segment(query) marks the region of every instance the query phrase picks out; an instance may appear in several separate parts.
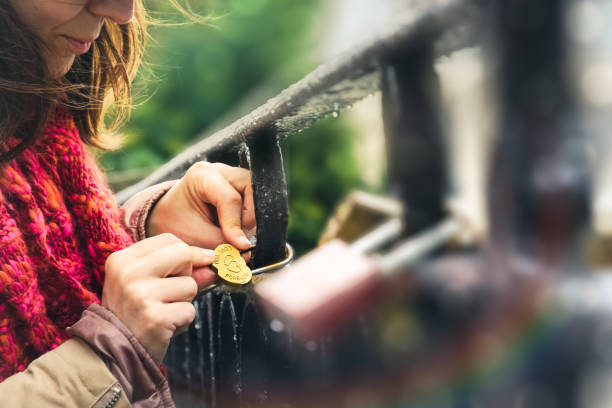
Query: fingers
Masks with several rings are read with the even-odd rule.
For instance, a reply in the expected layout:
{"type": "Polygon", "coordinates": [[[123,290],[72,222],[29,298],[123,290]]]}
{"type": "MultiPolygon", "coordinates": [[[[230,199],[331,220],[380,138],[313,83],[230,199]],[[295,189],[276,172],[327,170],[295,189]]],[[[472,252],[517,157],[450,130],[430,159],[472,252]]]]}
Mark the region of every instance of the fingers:
{"type": "Polygon", "coordinates": [[[250,171],[242,168],[230,166],[222,163],[208,163],[208,165],[213,167],[217,171],[238,191],[243,194],[246,190],[246,189],[251,187],[251,176],[250,171]]]}
{"type": "Polygon", "coordinates": [[[221,229],[213,224],[206,224],[201,230],[196,233],[195,231],[185,235],[186,237],[186,241],[190,242],[190,244],[198,246],[214,248],[218,245],[227,241],[221,229]]]}
{"type": "Polygon", "coordinates": [[[195,281],[199,290],[203,289],[216,281],[217,277],[216,273],[208,267],[200,267],[198,268],[194,268],[192,272],[192,277],[195,281]]]}
{"type": "Polygon", "coordinates": [[[102,305],[112,311],[134,334],[155,361],[161,362],[171,337],[179,331],[185,330],[195,316],[195,309],[190,303],[198,292],[198,282],[203,285],[210,281],[210,275],[198,271],[198,281],[191,276],[193,270],[207,269],[214,259],[214,251],[190,246],[170,234],[163,234],[140,242],[110,255],[105,263],[105,279],[101,301],[102,305]]]}
{"type": "Polygon", "coordinates": [[[191,302],[198,292],[198,287],[194,278],[187,276],[173,276],[162,280],[158,279],[142,282],[143,290],[146,290],[148,298],[152,300],[157,300],[163,303],[182,302],[191,302]]]}
{"type": "Polygon", "coordinates": [[[194,271],[196,267],[202,267],[210,265],[214,262],[215,254],[214,250],[210,249],[202,248],[191,246],[193,266],[194,271]]]}
{"type": "MultiPolygon", "coordinates": [[[[248,170],[236,167],[229,166],[221,163],[212,164],[234,189],[240,193],[242,198],[242,203],[240,215],[241,222],[240,227],[243,233],[253,231],[256,225],[254,200],[253,195],[251,174],[248,170]]],[[[242,247],[240,245],[240,249],[247,249],[242,247]]],[[[220,224],[223,228],[223,223],[220,224]]]]}
{"type": "MultiPolygon", "coordinates": [[[[214,205],[217,211],[219,221],[223,234],[228,241],[240,249],[246,249],[251,245],[244,233],[242,229],[243,204],[243,195],[246,191],[250,196],[248,205],[252,205],[252,195],[250,187],[250,176],[237,177],[235,174],[228,178],[222,173],[226,173],[234,174],[220,165],[221,171],[208,171],[199,178],[202,187],[202,191],[207,201],[214,205]]],[[[247,170],[234,168],[235,172],[242,174],[247,170]]],[[[251,217],[246,217],[251,219],[249,222],[253,223],[254,215],[251,217]]],[[[213,165],[208,165],[208,168],[213,165]]]]}
{"type": "MultiPolygon", "coordinates": [[[[251,245],[246,234],[252,235],[256,227],[254,203],[250,172],[244,169],[233,167],[218,163],[199,162],[190,167],[184,178],[171,189],[157,204],[152,216],[151,229],[158,233],[162,231],[172,231],[191,244],[206,247],[214,247],[224,242],[228,242],[240,249],[246,249],[251,245]]],[[[150,253],[150,248],[143,248],[140,253],[145,254],[150,253]]]]}
{"type": "Polygon", "coordinates": [[[250,183],[250,175],[249,178],[249,185],[245,188],[243,196],[242,221],[242,229],[246,232],[247,236],[253,235],[256,227],[255,209],[253,193],[252,186],[250,183]]]}
{"type": "Polygon", "coordinates": [[[194,253],[192,247],[181,241],[176,243],[168,245],[158,249],[153,253],[148,255],[143,262],[142,271],[143,275],[150,275],[161,278],[169,276],[191,276],[194,253]]]}
{"type": "Polygon", "coordinates": [[[146,256],[166,246],[182,242],[181,240],[174,235],[169,233],[163,233],[137,242],[122,251],[132,257],[137,258],[146,256]]]}
{"type": "Polygon", "coordinates": [[[115,255],[114,263],[131,263],[133,267],[129,269],[138,276],[152,276],[161,278],[171,276],[190,276],[192,272],[193,267],[201,267],[210,265],[214,260],[214,251],[193,246],[188,245],[171,234],[163,234],[158,236],[146,239],[135,244],[121,251],[121,259],[117,260],[115,255]],[[133,263],[132,259],[138,263],[133,263]]]}
{"type": "Polygon", "coordinates": [[[189,302],[176,302],[163,305],[160,309],[160,311],[175,327],[174,335],[184,332],[194,319],[196,315],[195,307],[189,302]]]}

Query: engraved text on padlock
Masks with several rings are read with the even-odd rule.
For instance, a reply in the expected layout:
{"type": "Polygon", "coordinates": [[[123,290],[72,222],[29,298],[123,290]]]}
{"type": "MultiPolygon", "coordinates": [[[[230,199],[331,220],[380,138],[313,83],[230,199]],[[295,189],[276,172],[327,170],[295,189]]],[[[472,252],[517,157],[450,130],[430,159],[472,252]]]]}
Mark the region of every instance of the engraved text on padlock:
{"type": "Polygon", "coordinates": [[[233,246],[229,244],[221,244],[215,248],[215,259],[212,265],[217,271],[219,277],[228,283],[240,285],[244,285],[250,282],[252,275],[251,271],[237,249],[233,246]]]}

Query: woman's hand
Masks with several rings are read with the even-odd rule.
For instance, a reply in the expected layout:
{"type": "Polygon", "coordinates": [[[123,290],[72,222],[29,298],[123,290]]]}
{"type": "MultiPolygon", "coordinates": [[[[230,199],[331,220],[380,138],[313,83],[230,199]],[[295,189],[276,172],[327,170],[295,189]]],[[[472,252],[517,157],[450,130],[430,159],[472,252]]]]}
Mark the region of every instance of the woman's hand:
{"type": "Polygon", "coordinates": [[[214,253],[210,250],[190,246],[171,234],[162,234],[138,242],[127,248],[112,254],[107,259],[105,269],[105,280],[101,304],[110,310],[128,327],[157,363],[161,363],[172,336],[185,330],[195,317],[195,309],[191,302],[199,289],[215,281],[216,275],[207,267],[214,261],[214,253]]]}
{"type": "Polygon", "coordinates": [[[192,166],[181,180],[158,201],[149,217],[147,225],[147,234],[151,236],[166,232],[172,233],[188,244],[206,248],[214,248],[225,241],[241,249],[246,249],[252,246],[246,236],[254,233],[256,225],[250,171],[218,163],[199,162],[192,166]]]}

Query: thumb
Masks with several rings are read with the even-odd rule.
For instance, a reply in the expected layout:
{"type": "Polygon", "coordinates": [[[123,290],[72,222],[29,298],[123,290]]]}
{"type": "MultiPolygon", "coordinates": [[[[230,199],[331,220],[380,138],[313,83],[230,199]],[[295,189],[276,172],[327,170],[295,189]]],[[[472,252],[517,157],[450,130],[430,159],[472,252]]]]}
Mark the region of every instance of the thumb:
{"type": "Polygon", "coordinates": [[[250,248],[252,245],[241,228],[242,223],[241,222],[242,207],[241,203],[237,203],[236,205],[230,204],[218,207],[219,222],[224,236],[227,241],[239,249],[242,250],[250,248]]]}

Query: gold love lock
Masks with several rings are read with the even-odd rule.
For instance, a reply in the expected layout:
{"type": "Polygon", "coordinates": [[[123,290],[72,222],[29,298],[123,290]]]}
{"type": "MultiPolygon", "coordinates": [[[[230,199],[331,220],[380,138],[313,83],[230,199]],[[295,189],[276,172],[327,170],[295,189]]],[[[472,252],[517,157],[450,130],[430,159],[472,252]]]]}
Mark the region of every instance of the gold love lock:
{"type": "Polygon", "coordinates": [[[221,244],[215,248],[215,259],[212,265],[217,271],[219,278],[231,284],[240,285],[244,285],[250,282],[252,277],[252,272],[240,254],[239,250],[230,244],[221,244]]]}

